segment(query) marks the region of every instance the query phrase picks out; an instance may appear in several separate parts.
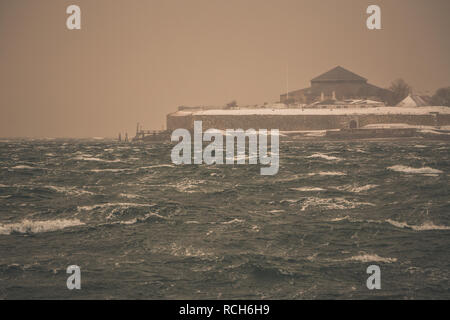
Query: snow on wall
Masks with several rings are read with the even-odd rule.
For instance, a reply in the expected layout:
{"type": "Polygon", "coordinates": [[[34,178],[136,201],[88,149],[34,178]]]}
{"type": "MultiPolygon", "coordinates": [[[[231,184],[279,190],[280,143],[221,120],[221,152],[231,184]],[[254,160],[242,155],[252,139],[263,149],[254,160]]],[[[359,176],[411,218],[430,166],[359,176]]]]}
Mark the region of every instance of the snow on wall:
{"type": "Polygon", "coordinates": [[[435,112],[442,114],[450,114],[450,107],[443,107],[429,106],[427,107],[413,107],[409,108],[405,107],[401,108],[393,107],[382,107],[360,108],[334,108],[314,109],[310,108],[300,109],[234,109],[230,110],[226,109],[208,110],[202,110],[189,112],[185,111],[178,111],[170,115],[176,116],[179,112],[183,113],[179,115],[186,115],[190,114],[195,116],[212,115],[354,115],[383,114],[389,115],[390,114],[419,115],[426,115],[435,112]]]}

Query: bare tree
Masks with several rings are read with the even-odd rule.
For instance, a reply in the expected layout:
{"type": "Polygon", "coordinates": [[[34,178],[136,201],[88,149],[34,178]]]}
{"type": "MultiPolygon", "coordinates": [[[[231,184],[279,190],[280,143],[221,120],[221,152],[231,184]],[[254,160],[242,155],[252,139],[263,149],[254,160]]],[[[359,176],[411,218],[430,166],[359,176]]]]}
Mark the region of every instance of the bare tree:
{"type": "Polygon", "coordinates": [[[397,79],[390,84],[392,85],[388,88],[393,92],[392,100],[392,104],[395,105],[397,104],[405,98],[412,92],[412,88],[402,79],[397,79]]]}
{"type": "Polygon", "coordinates": [[[234,100],[229,103],[227,103],[226,108],[226,109],[230,109],[234,108],[238,106],[236,100],[234,100]]]}
{"type": "Polygon", "coordinates": [[[433,105],[440,106],[446,106],[450,107],[450,87],[444,87],[446,88],[441,88],[437,90],[435,94],[433,95],[432,100],[433,105]]]}

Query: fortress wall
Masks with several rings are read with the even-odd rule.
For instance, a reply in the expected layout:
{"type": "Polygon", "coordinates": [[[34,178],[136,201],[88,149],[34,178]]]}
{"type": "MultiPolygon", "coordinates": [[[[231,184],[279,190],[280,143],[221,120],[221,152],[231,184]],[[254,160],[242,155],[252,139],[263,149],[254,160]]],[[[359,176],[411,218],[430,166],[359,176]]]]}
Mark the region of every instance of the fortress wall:
{"type": "Polygon", "coordinates": [[[203,115],[167,116],[167,126],[168,130],[174,130],[178,128],[193,129],[193,120],[201,120],[203,125],[203,131],[212,128],[223,130],[228,129],[278,129],[282,131],[320,130],[349,128],[350,121],[354,120],[361,127],[369,124],[392,123],[402,123],[412,125],[418,125],[435,126],[450,125],[450,115],[418,115],[396,114],[382,115],[369,114],[365,115],[263,115],[203,115]]]}
{"type": "Polygon", "coordinates": [[[179,128],[190,129],[194,128],[193,127],[193,120],[194,122],[192,115],[178,116],[174,116],[170,114],[168,114],[166,118],[166,129],[172,131],[179,128]]]}

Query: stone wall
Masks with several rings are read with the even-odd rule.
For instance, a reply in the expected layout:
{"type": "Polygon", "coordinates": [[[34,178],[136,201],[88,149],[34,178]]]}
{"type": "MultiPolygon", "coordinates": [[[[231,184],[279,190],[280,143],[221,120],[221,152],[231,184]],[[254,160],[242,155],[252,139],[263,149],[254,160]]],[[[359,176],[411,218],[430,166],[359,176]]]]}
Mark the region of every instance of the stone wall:
{"type": "Polygon", "coordinates": [[[205,115],[167,116],[167,130],[174,130],[178,128],[193,129],[193,120],[201,120],[203,125],[203,131],[212,128],[223,130],[226,129],[278,129],[282,131],[323,130],[334,129],[349,128],[352,120],[356,122],[358,128],[369,124],[392,123],[402,123],[412,125],[418,125],[437,126],[450,125],[450,115],[443,114],[435,115],[380,115],[369,114],[365,115],[266,115],[205,115]]]}

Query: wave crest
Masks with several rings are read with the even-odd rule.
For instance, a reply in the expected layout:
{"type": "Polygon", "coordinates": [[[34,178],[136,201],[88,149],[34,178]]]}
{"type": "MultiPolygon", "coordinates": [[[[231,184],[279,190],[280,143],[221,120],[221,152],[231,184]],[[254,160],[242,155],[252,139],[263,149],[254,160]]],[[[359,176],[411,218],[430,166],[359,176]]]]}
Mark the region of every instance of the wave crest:
{"type": "Polygon", "coordinates": [[[77,219],[62,219],[33,221],[33,220],[24,219],[21,222],[5,224],[0,224],[0,234],[5,235],[9,235],[12,233],[36,233],[49,232],[59,230],[70,227],[84,225],[84,223],[77,219]]]}

